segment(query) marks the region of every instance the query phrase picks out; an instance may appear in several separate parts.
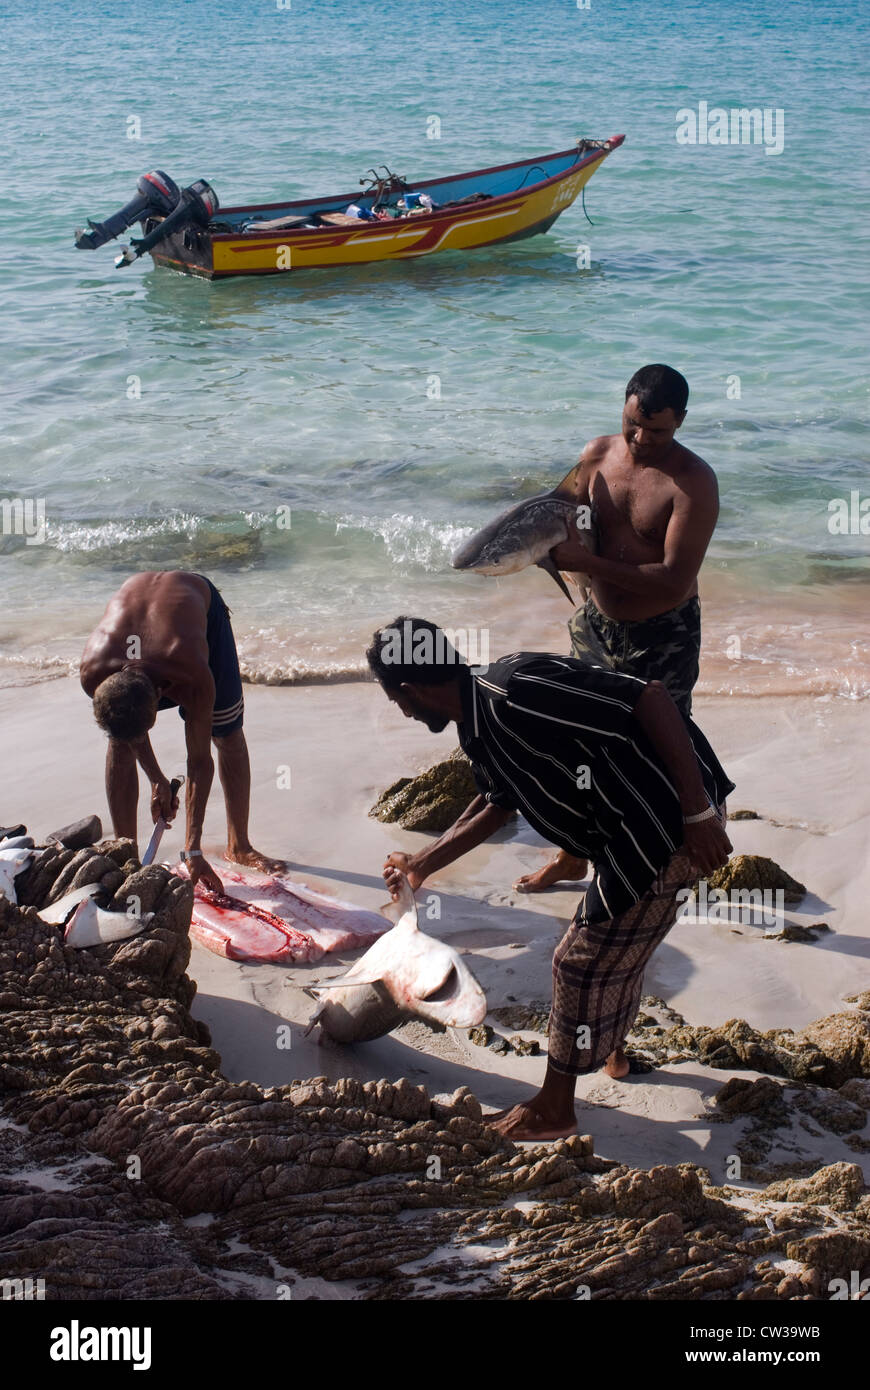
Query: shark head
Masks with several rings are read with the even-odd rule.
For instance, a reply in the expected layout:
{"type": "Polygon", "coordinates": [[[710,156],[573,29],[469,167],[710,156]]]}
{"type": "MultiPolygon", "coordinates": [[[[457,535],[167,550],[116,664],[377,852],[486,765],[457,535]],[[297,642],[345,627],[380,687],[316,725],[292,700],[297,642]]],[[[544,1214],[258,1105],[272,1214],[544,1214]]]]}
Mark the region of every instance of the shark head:
{"type": "Polygon", "coordinates": [[[456,569],[494,576],[512,574],[531,566],[537,566],[546,570],[573,604],[573,599],[560,575],[552,554],[554,548],[569,537],[569,518],[576,510],[575,504],[550,492],[525,500],[501,514],[466,541],[454,554],[451,565],[456,569]]]}

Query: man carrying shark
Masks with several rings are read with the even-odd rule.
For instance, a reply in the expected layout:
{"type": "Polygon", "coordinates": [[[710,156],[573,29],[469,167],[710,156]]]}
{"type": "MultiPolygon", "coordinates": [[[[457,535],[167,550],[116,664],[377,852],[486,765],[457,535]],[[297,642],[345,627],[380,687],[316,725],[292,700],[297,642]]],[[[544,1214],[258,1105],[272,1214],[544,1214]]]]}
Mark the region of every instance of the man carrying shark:
{"type": "Polygon", "coordinates": [[[541,1090],[527,1102],[487,1119],[512,1140],[554,1139],[575,1132],[574,1095],[576,1076],[599,1069],[618,1051],[637,1014],[645,965],[678,916],[680,891],[725,863],[731,847],[724,829],[724,800],[733,787],[700,729],[683,718],[663,685],[564,656],[520,652],[473,672],[436,626],[424,619],[400,617],[375,634],[366,659],[388,698],[406,714],[440,733],[452,719],[457,724],[460,744],[470,759],[479,793],[459,818],[434,844],[414,855],[390,853],[383,876],[396,899],[406,875],[412,889],[493,835],[516,809],[542,835],[570,855],[591,860],[594,875],[553,960],[554,989],[546,1077],[541,1090]]]}
{"type": "Polygon", "coordinates": [[[266,858],[251,846],[248,836],[251,766],[243,728],[244,703],[241,678],[229,611],[215,585],[202,575],[180,571],[136,573],[111,598],[101,621],[87,642],[79,667],[83,691],[92,698],[95,718],[109,739],[106,761],[106,790],[115,835],[137,841],[138,763],[151,784],[151,819],[173,820],[178,803],[157,761],[149,736],[159,710],[177,706],[184,721],[187,750],[186,845],[181,857],[187,861],[190,879],[220,893],[222,882],[200,850],[203,822],[215,768],[209,748],[214,741],[227,815],[227,860],[274,873],[286,867],[283,862],[266,858]]]}
{"type": "MultiPolygon", "coordinates": [[[[573,656],[665,686],[685,720],[691,716],[693,686],[698,678],[701,630],[697,577],[719,514],[717,479],[709,464],[677,442],[674,435],[685,419],[689,390],[685,377],[665,364],[651,364],[639,370],[627,384],[621,434],[595,438],[585,446],[579,462],[552,493],[570,500],[579,508],[590,508],[597,542],[596,554],[575,534],[549,554],[557,569],[588,577],[591,594],[569,622],[573,656]]],[[[561,852],[543,868],[520,878],[514,886],[524,892],[541,891],[562,880],[582,878],[588,870],[584,861],[561,852]]]]}

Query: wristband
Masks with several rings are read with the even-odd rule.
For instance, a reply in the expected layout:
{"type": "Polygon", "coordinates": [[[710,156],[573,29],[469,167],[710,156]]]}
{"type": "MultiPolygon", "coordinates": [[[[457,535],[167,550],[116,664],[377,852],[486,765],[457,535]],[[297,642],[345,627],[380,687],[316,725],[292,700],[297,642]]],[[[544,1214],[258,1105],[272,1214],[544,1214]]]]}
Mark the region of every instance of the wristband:
{"type": "Polygon", "coordinates": [[[684,825],[698,824],[719,816],[718,810],[711,804],[704,812],[694,815],[682,817],[684,825]]]}
{"type": "Polygon", "coordinates": [[[202,850],[189,850],[191,851],[183,850],[180,851],[180,861],[185,862],[194,857],[204,857],[202,850]]]}

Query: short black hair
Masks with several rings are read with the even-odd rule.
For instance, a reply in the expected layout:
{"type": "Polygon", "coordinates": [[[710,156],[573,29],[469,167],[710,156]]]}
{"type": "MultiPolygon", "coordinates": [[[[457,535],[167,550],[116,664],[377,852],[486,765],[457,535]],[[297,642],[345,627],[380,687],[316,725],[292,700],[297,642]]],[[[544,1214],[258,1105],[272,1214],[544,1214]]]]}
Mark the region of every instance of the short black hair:
{"type": "Polygon", "coordinates": [[[155,687],[145,672],[139,669],[124,668],[103,680],[94,692],[93,707],[97,724],[113,739],[124,742],[140,738],[153,726],[156,718],[158,699],[155,687]]]}
{"type": "Polygon", "coordinates": [[[633,396],[637,397],[642,414],[647,418],[670,407],[677,416],[685,412],[689,395],[688,381],[678,372],[666,364],[657,363],[645,366],[635,373],[626,387],[625,400],[633,396]]]}
{"type": "Polygon", "coordinates": [[[401,615],[374,633],[371,645],[366,649],[366,659],[375,677],[387,689],[399,689],[402,684],[445,685],[456,679],[460,669],[468,665],[440,627],[426,619],[401,615]]]}

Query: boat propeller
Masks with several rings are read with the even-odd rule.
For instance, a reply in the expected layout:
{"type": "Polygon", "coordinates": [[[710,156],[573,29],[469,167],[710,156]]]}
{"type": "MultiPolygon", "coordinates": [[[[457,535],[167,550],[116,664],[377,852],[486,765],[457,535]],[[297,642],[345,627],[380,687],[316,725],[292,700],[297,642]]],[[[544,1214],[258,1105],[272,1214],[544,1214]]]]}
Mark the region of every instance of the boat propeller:
{"type": "Polygon", "coordinates": [[[155,170],[140,177],[137,184],[137,196],[117,212],[103,222],[88,221],[88,230],[77,227],[75,244],[78,249],[95,249],[118,236],[136,221],[144,223],[151,217],[162,219],[143,238],[131,238],[131,245],[115,258],[116,269],[131,264],[154,247],[160,241],[192,223],[206,227],[219,208],[219,198],[207,181],[200,179],[181,190],[164,172],[155,170]]]}

